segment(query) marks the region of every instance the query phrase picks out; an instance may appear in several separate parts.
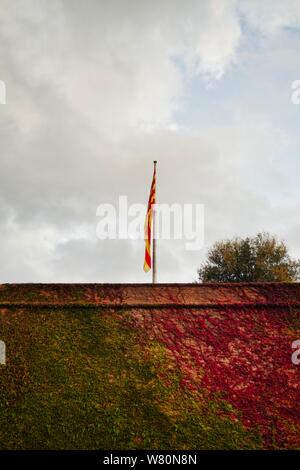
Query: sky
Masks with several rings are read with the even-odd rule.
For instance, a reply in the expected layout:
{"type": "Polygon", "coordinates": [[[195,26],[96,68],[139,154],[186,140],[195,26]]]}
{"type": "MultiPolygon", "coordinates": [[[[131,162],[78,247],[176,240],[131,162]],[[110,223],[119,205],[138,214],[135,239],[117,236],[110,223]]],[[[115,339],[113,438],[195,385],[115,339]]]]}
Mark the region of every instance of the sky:
{"type": "Polygon", "coordinates": [[[185,240],[158,240],[158,282],[195,282],[198,270],[214,241],[239,236],[251,236],[264,230],[287,242],[292,257],[300,257],[300,131],[300,105],[292,102],[293,82],[300,79],[300,1],[293,0],[109,0],[0,0],[0,79],[6,88],[6,103],[0,106],[0,282],[151,282],[151,274],[143,272],[144,240],[99,240],[96,235],[97,207],[102,204],[116,204],[120,195],[126,195],[130,204],[147,204],[152,175],[153,159],[157,160],[157,203],[204,204],[204,247],[195,251],[187,250],[185,240]]]}

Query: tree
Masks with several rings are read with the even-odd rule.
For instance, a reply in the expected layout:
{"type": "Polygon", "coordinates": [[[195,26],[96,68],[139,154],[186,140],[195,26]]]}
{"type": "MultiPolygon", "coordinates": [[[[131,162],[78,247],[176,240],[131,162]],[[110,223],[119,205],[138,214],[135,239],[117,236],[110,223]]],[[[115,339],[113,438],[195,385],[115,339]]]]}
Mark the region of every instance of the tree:
{"type": "Polygon", "coordinates": [[[264,282],[281,281],[291,282],[300,279],[300,260],[294,260],[290,258],[287,247],[284,242],[278,240],[273,236],[267,233],[258,233],[255,237],[239,238],[217,242],[213,246],[209,251],[207,261],[203,263],[198,272],[198,280],[204,282],[237,282],[266,281],[264,282]]]}

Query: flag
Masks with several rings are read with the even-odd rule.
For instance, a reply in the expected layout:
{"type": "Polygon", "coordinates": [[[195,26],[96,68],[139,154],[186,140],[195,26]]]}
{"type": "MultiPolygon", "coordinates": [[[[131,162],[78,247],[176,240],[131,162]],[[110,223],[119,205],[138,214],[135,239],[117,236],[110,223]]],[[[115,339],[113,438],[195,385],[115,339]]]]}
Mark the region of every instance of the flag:
{"type": "Polygon", "coordinates": [[[145,231],[145,252],[144,267],[144,271],[147,272],[151,269],[152,265],[151,247],[152,233],[153,206],[156,200],[156,165],[154,165],[154,169],[152,182],[150,192],[148,203],[144,229],[145,231]]]}

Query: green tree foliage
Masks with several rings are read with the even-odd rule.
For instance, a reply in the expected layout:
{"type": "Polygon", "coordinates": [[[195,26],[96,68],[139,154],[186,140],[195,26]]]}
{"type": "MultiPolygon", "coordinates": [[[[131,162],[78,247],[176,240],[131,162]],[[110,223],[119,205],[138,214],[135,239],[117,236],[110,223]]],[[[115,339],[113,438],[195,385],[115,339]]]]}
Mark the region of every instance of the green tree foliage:
{"type": "Polygon", "coordinates": [[[198,280],[204,282],[248,282],[263,281],[267,282],[278,281],[284,281],[289,282],[298,280],[300,276],[300,260],[294,260],[290,258],[287,248],[284,242],[278,240],[273,236],[267,233],[258,233],[255,237],[239,238],[217,242],[213,246],[209,251],[207,261],[203,263],[198,272],[198,280]]]}

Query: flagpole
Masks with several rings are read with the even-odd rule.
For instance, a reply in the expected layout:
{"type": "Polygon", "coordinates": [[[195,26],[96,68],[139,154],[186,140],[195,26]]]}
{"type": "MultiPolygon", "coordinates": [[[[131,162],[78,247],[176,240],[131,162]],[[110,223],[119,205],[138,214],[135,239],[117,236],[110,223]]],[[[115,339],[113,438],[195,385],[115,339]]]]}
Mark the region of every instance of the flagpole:
{"type": "MultiPolygon", "coordinates": [[[[157,281],[157,266],[156,249],[157,245],[156,232],[156,211],[155,206],[154,204],[153,211],[153,238],[152,242],[153,254],[152,278],[152,282],[154,285],[157,281]]],[[[154,161],[154,170],[156,173],[156,167],[157,161],[154,161]]],[[[156,203],[156,196],[157,192],[156,189],[156,185],[155,188],[155,205],[156,203]]],[[[155,178],[155,186],[156,184],[157,178],[155,178]]]]}

